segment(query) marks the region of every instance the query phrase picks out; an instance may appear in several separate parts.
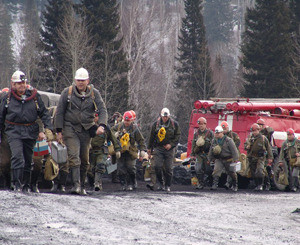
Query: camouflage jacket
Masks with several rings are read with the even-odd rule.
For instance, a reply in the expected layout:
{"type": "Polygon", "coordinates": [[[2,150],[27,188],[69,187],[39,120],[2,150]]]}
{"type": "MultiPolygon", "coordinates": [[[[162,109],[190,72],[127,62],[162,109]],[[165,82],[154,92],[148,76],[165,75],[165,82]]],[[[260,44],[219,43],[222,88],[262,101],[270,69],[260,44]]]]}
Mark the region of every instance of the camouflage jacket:
{"type": "Polygon", "coordinates": [[[237,148],[238,149],[240,145],[241,142],[239,137],[238,134],[230,130],[231,131],[228,131],[225,135],[233,139],[234,142],[237,148]]]}
{"type": "Polygon", "coordinates": [[[238,161],[239,157],[239,154],[234,142],[231,138],[225,135],[224,135],[222,139],[218,140],[217,138],[214,138],[208,155],[208,160],[211,161],[216,160],[214,159],[219,159],[223,160],[232,158],[233,163],[234,162],[238,161]],[[215,146],[217,146],[218,144],[221,148],[221,152],[219,156],[215,156],[213,153],[213,150],[215,146]]]}
{"type": "Polygon", "coordinates": [[[273,159],[273,155],[272,150],[270,143],[267,138],[264,135],[260,134],[256,135],[258,136],[251,135],[249,139],[247,139],[247,141],[250,147],[251,148],[247,149],[247,156],[248,158],[257,157],[265,157],[265,156],[269,159],[273,159]]]}
{"type": "Polygon", "coordinates": [[[92,138],[91,145],[91,150],[99,150],[103,148],[103,147],[107,147],[110,143],[113,144],[115,152],[116,152],[121,150],[120,144],[115,136],[112,132],[110,127],[108,126],[107,126],[104,134],[95,136],[96,137],[92,138]]]}
{"type": "Polygon", "coordinates": [[[192,142],[191,156],[195,156],[199,154],[208,154],[214,136],[213,132],[209,129],[204,129],[206,130],[202,131],[199,128],[195,133],[192,142]],[[205,143],[203,146],[197,146],[196,143],[199,137],[202,137],[200,136],[204,137],[205,143]]]}
{"type": "Polygon", "coordinates": [[[266,136],[266,137],[271,144],[271,139],[274,132],[274,129],[271,127],[268,126],[264,128],[259,132],[263,135],[266,136]]]}
{"type": "Polygon", "coordinates": [[[295,161],[297,157],[296,154],[300,152],[300,140],[299,140],[295,138],[293,141],[290,141],[286,140],[282,145],[280,154],[279,159],[280,162],[283,162],[283,160],[289,161],[293,160],[295,161]]]}
{"type": "Polygon", "coordinates": [[[133,123],[128,127],[125,127],[124,123],[122,122],[112,127],[112,132],[113,134],[117,132],[118,132],[118,136],[117,139],[120,140],[122,136],[126,133],[128,133],[130,138],[130,145],[135,148],[137,147],[140,150],[146,151],[146,147],[143,135],[141,133],[139,128],[137,124],[133,123]]]}

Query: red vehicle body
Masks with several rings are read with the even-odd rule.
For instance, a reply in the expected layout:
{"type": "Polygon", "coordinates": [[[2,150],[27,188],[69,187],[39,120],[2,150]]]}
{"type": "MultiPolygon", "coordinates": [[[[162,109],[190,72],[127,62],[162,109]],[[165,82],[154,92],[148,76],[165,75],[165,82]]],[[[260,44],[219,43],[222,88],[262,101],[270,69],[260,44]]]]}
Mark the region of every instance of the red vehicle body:
{"type": "Polygon", "coordinates": [[[193,135],[198,128],[197,119],[204,116],[207,120],[207,127],[212,130],[223,121],[227,121],[230,129],[238,134],[241,140],[240,149],[241,153],[246,153],[244,149],[244,143],[250,132],[250,128],[253,123],[256,123],[259,118],[261,118],[265,120],[267,126],[272,127],[274,130],[273,138],[271,144],[280,148],[284,140],[286,140],[286,132],[288,128],[294,128],[297,137],[300,138],[300,102],[295,99],[234,99],[219,99],[215,99],[203,101],[199,100],[194,103],[195,109],[192,111],[190,119],[187,151],[187,155],[190,155],[191,150],[193,135]]]}

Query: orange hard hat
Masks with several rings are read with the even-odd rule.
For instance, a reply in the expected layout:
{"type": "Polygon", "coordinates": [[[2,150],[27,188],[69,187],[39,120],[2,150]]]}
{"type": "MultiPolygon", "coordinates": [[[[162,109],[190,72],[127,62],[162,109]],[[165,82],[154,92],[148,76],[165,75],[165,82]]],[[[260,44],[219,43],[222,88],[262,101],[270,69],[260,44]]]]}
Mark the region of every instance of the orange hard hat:
{"type": "Polygon", "coordinates": [[[260,119],[257,120],[257,124],[261,125],[265,125],[265,120],[260,118],[260,119]]]}
{"type": "Polygon", "coordinates": [[[229,127],[228,123],[226,121],[222,121],[220,125],[223,129],[225,129],[229,127]]]}
{"type": "Polygon", "coordinates": [[[1,92],[9,92],[9,88],[5,87],[7,88],[3,88],[1,92]]]}
{"type": "Polygon", "coordinates": [[[136,116],[135,112],[131,110],[132,111],[126,111],[123,116],[123,120],[126,121],[134,121],[136,118],[136,116]]]}
{"type": "Polygon", "coordinates": [[[200,117],[197,121],[198,124],[207,124],[207,120],[203,117],[200,117]]]}
{"type": "Polygon", "coordinates": [[[294,135],[295,133],[295,132],[292,128],[288,128],[290,129],[287,129],[286,133],[289,135],[294,135]]]}
{"type": "Polygon", "coordinates": [[[136,114],[135,111],[131,110],[129,111],[131,112],[133,116],[133,120],[137,119],[136,118],[136,114]]]}
{"type": "Polygon", "coordinates": [[[256,123],[254,123],[253,125],[252,123],[251,129],[252,131],[256,130],[260,130],[260,126],[256,123]]]}

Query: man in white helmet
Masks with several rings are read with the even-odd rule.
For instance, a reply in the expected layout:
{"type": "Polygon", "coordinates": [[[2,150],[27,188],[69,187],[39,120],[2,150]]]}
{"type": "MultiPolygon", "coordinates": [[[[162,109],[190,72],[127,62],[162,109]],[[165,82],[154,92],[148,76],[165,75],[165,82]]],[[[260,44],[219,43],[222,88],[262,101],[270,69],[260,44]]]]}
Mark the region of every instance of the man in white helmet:
{"type": "Polygon", "coordinates": [[[209,152],[208,157],[209,162],[215,161],[213,175],[213,183],[212,190],[216,190],[218,186],[219,180],[224,168],[226,172],[232,179],[232,190],[236,192],[238,188],[238,183],[237,176],[236,172],[230,169],[230,163],[237,162],[239,158],[239,154],[235,144],[233,140],[229,137],[224,134],[222,126],[217,126],[215,129],[215,137],[213,141],[209,152]]]}
{"type": "MultiPolygon", "coordinates": [[[[175,152],[175,148],[178,144],[181,132],[178,123],[170,117],[170,112],[168,108],[163,108],[157,121],[153,123],[148,143],[148,154],[150,157],[151,153],[154,157],[154,162],[156,175],[160,185],[157,190],[165,190],[170,193],[170,188],[172,180],[173,173],[172,172],[172,166],[174,158],[175,152]]],[[[150,186],[149,189],[154,189],[154,187],[150,186]]]]}
{"type": "Polygon", "coordinates": [[[55,126],[57,131],[57,141],[66,143],[68,154],[68,162],[69,164],[66,169],[70,168],[72,176],[73,186],[71,193],[76,194],[86,194],[85,183],[89,166],[89,150],[91,142],[91,138],[104,133],[107,123],[107,110],[99,91],[90,83],[89,76],[87,69],[81,68],[76,71],[73,85],[64,89],[61,95],[56,114],[55,126]]]}
{"type": "Polygon", "coordinates": [[[4,130],[7,136],[12,155],[11,158],[12,184],[12,189],[19,192],[21,189],[25,192],[29,192],[30,188],[31,169],[33,150],[35,143],[37,139],[41,140],[46,138],[45,133],[46,133],[50,141],[53,139],[52,131],[53,129],[50,115],[43,102],[39,93],[32,87],[28,88],[26,84],[27,80],[24,73],[20,71],[16,71],[12,76],[11,81],[11,89],[1,98],[0,109],[0,130],[4,130]],[[45,128],[45,132],[41,131],[42,127],[38,126],[37,119],[40,118],[45,128]]]}

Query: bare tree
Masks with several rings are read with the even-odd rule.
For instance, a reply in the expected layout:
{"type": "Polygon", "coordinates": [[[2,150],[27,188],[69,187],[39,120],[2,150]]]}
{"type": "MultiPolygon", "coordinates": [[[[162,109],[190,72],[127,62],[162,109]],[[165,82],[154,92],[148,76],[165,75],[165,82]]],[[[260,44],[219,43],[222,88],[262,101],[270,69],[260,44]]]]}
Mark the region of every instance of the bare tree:
{"type": "Polygon", "coordinates": [[[130,0],[120,0],[121,24],[121,30],[122,30],[124,49],[127,54],[127,58],[130,64],[130,70],[128,74],[130,105],[139,112],[141,125],[145,128],[153,121],[153,117],[158,114],[161,108],[166,106],[171,108],[175,106],[170,101],[175,95],[173,88],[173,82],[175,79],[175,58],[177,50],[178,37],[178,33],[180,29],[181,18],[183,14],[183,7],[182,0],[175,1],[171,3],[165,0],[159,1],[152,0],[148,1],[130,0]]]}
{"type": "Polygon", "coordinates": [[[94,54],[95,49],[95,45],[93,41],[93,37],[88,30],[86,22],[80,16],[76,14],[72,6],[67,6],[67,13],[61,24],[60,28],[58,28],[59,43],[58,47],[64,56],[64,63],[66,67],[62,70],[65,78],[68,84],[71,84],[75,73],[78,68],[83,67],[88,68],[92,66],[92,58],[94,54]],[[71,76],[69,75],[68,70],[71,69],[71,76]]]}

